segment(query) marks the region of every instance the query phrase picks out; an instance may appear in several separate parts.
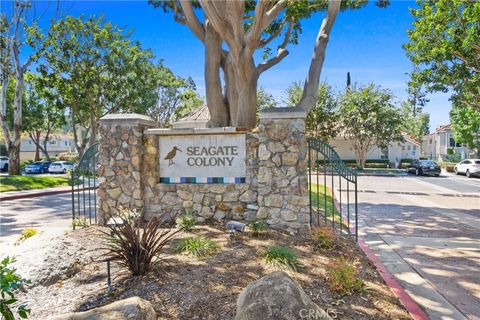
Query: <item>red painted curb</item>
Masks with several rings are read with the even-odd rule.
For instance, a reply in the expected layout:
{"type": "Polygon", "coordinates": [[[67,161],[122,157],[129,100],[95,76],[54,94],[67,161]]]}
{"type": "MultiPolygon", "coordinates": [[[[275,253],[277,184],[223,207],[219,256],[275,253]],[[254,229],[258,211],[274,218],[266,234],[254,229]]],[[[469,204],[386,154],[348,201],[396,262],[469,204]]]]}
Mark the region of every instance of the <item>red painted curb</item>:
{"type": "MultiPolygon", "coordinates": [[[[370,249],[363,238],[358,237],[358,244],[369,260],[373,263],[380,275],[383,279],[392,292],[397,298],[409,313],[414,320],[430,320],[429,316],[425,312],[412,298],[398,282],[381,261],[377,257],[374,252],[370,249]]],[[[333,196],[334,203],[337,210],[340,212],[340,204],[337,200],[335,195],[333,191],[327,185],[327,187],[333,196]]],[[[349,228],[354,228],[354,225],[349,228]]]]}
{"type": "Polygon", "coordinates": [[[365,253],[368,258],[375,266],[381,276],[390,289],[398,299],[411,315],[413,319],[418,320],[429,320],[429,317],[423,310],[411,297],[403,288],[393,276],[386,268],[384,264],[378,260],[375,254],[368,246],[363,239],[359,237],[358,239],[358,243],[363,252],[365,253]]]}
{"type": "MultiPolygon", "coordinates": [[[[18,200],[19,199],[30,198],[39,197],[58,194],[71,193],[73,189],[69,189],[67,190],[63,190],[51,191],[41,192],[29,193],[11,196],[1,196],[0,194],[0,201],[18,200]]],[[[81,191],[92,190],[96,188],[97,187],[86,187],[88,188],[75,189],[75,191],[81,191]]]]}

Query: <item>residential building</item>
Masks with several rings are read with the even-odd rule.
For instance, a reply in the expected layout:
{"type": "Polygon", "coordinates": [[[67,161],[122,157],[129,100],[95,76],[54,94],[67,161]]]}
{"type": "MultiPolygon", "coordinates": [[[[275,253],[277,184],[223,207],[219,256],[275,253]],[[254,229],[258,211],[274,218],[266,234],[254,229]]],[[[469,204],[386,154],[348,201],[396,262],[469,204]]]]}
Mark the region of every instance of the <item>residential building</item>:
{"type": "MultiPolygon", "coordinates": [[[[49,140],[47,143],[47,150],[52,158],[62,153],[71,153],[76,152],[73,136],[69,134],[65,133],[54,133],[49,135],[49,140]]],[[[20,147],[20,158],[22,161],[27,160],[34,160],[36,151],[36,145],[27,135],[23,135],[21,140],[20,147]]],[[[40,157],[44,157],[43,153],[40,151],[40,157]]]]}
{"type": "MultiPolygon", "coordinates": [[[[404,142],[393,142],[384,148],[377,147],[373,147],[367,155],[367,160],[388,160],[397,167],[402,159],[419,159],[421,144],[407,134],[403,134],[404,142]]],[[[329,140],[329,143],[336,151],[343,160],[352,160],[356,159],[353,141],[340,137],[329,140]]]]}
{"type": "Polygon", "coordinates": [[[450,123],[445,125],[441,125],[437,127],[434,133],[429,134],[422,137],[422,141],[421,156],[429,158],[437,161],[446,159],[449,153],[448,148],[455,154],[459,154],[461,160],[467,158],[471,158],[476,156],[475,151],[470,149],[455,142],[450,123]]]}
{"type": "Polygon", "coordinates": [[[186,116],[184,118],[180,119],[173,124],[173,128],[205,128],[210,118],[210,114],[207,105],[203,105],[195,109],[186,116]]]}

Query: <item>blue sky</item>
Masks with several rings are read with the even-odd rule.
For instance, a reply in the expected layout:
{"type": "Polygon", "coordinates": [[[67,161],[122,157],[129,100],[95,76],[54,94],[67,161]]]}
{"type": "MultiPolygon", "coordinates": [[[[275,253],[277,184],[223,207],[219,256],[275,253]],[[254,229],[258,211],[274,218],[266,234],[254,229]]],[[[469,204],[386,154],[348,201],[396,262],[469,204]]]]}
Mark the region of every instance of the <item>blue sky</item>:
{"type": "MultiPolygon", "coordinates": [[[[399,100],[406,98],[406,83],[408,79],[407,73],[411,71],[412,67],[401,46],[408,40],[406,30],[410,28],[413,20],[407,7],[416,5],[413,1],[392,1],[388,8],[382,10],[370,3],[366,8],[340,13],[334,26],[328,46],[321,80],[326,81],[339,89],[344,89],[347,70],[352,74],[352,82],[366,84],[372,82],[392,90],[399,100]]],[[[75,16],[82,14],[103,14],[105,18],[120,26],[134,30],[133,37],[141,42],[143,47],[152,49],[157,58],[162,58],[164,62],[175,74],[186,77],[190,76],[196,81],[198,92],[205,96],[203,73],[204,50],[203,46],[186,27],[174,22],[171,14],[165,14],[159,9],[155,9],[145,1],[61,1],[61,9],[63,13],[75,16]]],[[[290,54],[281,63],[262,74],[259,84],[278,99],[282,97],[284,90],[294,81],[303,81],[307,72],[314,43],[323,15],[319,13],[303,23],[303,32],[300,36],[298,45],[288,47],[290,54]]],[[[438,93],[429,95],[430,101],[425,110],[431,114],[430,127],[433,131],[437,125],[449,123],[450,102],[448,94],[438,93]]],[[[37,12],[41,13],[48,6],[48,2],[37,1],[37,12]]],[[[54,14],[55,0],[50,6],[45,17],[54,14]]],[[[2,11],[9,9],[11,2],[2,0],[2,11]]]]}

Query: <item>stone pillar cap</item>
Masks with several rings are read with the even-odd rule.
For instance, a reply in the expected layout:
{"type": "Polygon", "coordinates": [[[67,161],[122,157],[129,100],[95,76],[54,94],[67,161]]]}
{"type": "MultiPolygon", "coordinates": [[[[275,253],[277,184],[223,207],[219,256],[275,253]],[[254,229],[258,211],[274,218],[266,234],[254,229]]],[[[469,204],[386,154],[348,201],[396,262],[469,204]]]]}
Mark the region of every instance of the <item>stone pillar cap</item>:
{"type": "Polygon", "coordinates": [[[139,114],[131,113],[124,114],[108,114],[100,119],[100,124],[103,125],[111,124],[134,125],[145,125],[153,127],[157,126],[157,122],[148,116],[139,114]]]}
{"type": "Polygon", "coordinates": [[[301,109],[297,108],[287,107],[289,108],[272,108],[266,109],[260,112],[259,115],[259,119],[287,119],[306,118],[307,114],[307,112],[301,109]]]}

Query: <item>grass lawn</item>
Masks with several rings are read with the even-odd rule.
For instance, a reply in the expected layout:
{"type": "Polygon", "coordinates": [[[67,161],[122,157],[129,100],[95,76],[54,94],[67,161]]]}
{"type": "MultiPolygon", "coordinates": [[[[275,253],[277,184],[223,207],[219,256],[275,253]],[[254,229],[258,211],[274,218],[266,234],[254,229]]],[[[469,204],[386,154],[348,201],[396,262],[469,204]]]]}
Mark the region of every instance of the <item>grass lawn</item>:
{"type": "MultiPolygon", "coordinates": [[[[317,213],[317,203],[318,205],[318,211],[320,214],[320,220],[324,219],[325,212],[326,211],[327,220],[331,222],[333,217],[336,224],[342,223],[345,227],[347,222],[344,220],[341,221],[339,212],[332,202],[332,194],[330,189],[321,184],[311,184],[310,190],[311,194],[312,208],[317,213]],[[318,187],[318,194],[317,191],[317,185],[318,187]]],[[[313,220],[316,222],[316,216],[313,220]]]]}
{"type": "Polygon", "coordinates": [[[54,187],[65,186],[70,186],[70,177],[48,177],[40,176],[42,177],[30,176],[0,176],[0,192],[23,190],[38,189],[54,187]]]}

